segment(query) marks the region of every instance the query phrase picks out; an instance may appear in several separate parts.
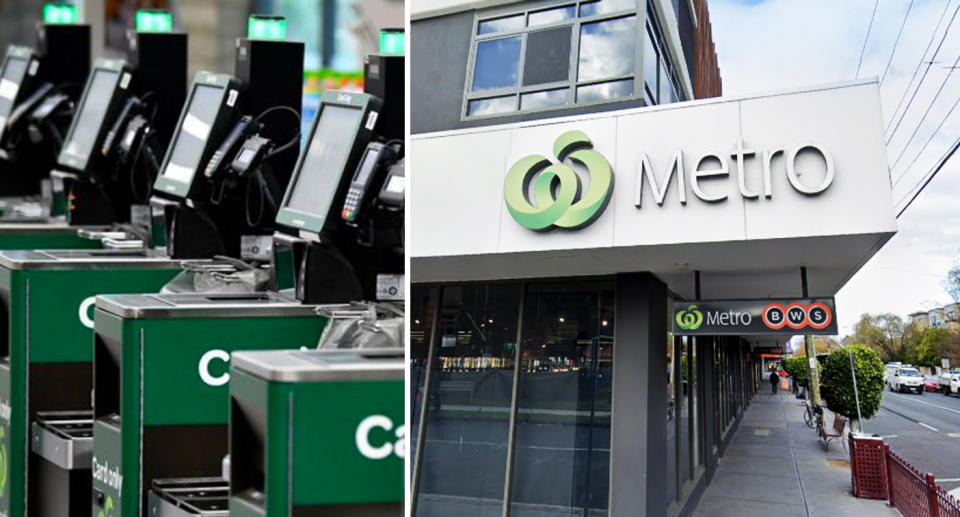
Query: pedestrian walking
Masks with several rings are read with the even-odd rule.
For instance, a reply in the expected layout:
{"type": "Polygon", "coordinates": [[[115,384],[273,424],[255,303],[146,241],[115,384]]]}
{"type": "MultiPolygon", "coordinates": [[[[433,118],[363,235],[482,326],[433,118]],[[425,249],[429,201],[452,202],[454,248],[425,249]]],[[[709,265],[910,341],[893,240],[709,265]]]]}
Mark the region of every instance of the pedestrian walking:
{"type": "Polygon", "coordinates": [[[770,370],[770,381],[772,390],[772,394],[776,395],[779,381],[780,377],[776,370],[770,370]]]}

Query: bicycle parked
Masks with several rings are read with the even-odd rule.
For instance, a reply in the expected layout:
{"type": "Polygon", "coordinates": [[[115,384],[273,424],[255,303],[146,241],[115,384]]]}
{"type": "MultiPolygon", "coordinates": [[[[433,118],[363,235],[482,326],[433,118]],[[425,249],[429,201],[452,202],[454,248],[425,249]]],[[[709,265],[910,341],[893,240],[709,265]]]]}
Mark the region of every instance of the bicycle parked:
{"type": "Polygon", "coordinates": [[[819,431],[824,426],[823,415],[823,405],[813,405],[812,397],[804,402],[805,404],[804,421],[809,428],[819,431]]]}

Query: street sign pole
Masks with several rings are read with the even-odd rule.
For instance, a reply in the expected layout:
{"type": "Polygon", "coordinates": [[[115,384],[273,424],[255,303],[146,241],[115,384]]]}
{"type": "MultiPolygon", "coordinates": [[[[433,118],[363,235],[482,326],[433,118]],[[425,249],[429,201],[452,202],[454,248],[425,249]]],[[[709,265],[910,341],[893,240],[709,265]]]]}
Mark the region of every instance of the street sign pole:
{"type": "Polygon", "coordinates": [[[805,347],[806,355],[808,359],[809,376],[809,387],[813,403],[815,407],[821,405],[819,372],[817,366],[816,351],[813,335],[805,335],[805,347]]]}
{"type": "Polygon", "coordinates": [[[858,391],[856,376],[856,369],[853,350],[850,350],[849,355],[851,367],[851,375],[852,375],[858,418],[857,425],[858,423],[858,430],[862,432],[862,417],[859,398],[858,391]]]}
{"type": "MultiPolygon", "coordinates": [[[[814,337],[809,334],[804,335],[806,355],[808,359],[809,376],[809,386],[814,408],[821,405],[819,374],[817,366],[816,351],[814,337]]],[[[809,297],[808,291],[807,272],[806,267],[801,267],[801,283],[803,298],[809,297]]]]}

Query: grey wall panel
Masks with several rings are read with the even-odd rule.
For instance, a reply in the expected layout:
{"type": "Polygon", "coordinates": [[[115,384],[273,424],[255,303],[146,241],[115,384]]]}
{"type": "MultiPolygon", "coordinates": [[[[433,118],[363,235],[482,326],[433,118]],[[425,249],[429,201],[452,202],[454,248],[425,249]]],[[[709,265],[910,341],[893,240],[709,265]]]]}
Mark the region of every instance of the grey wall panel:
{"type": "Polygon", "coordinates": [[[611,489],[610,515],[638,515],[638,509],[646,509],[646,515],[664,515],[666,510],[666,477],[659,474],[666,464],[666,344],[667,296],[665,284],[649,273],[629,273],[616,276],[616,321],[614,353],[612,446],[611,489]]]}
{"type": "Polygon", "coordinates": [[[411,22],[410,47],[409,56],[411,61],[411,128],[413,133],[423,133],[461,128],[460,115],[467,62],[469,53],[474,16],[472,11],[411,22]]]}

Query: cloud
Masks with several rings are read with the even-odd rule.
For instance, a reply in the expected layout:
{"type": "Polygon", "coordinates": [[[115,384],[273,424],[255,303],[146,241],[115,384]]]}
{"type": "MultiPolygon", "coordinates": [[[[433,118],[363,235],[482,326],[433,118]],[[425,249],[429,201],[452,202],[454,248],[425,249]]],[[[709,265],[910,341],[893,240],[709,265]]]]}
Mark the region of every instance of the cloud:
{"type": "MultiPolygon", "coordinates": [[[[709,7],[725,96],[854,80],[875,0],[804,0],[709,0],[709,7]]],[[[884,122],[895,127],[921,75],[927,75],[888,144],[888,161],[897,165],[892,169],[895,201],[908,198],[913,188],[960,134],[960,106],[920,154],[921,149],[960,96],[960,71],[949,68],[960,56],[960,14],[956,18],[935,59],[931,58],[958,4],[941,0],[915,0],[880,92],[884,122]],[[936,101],[930,105],[944,81],[948,80],[936,101]],[[934,63],[922,64],[916,79],[917,64],[924,60],[934,63]],[[943,22],[934,30],[944,12],[943,22]],[[919,158],[907,169],[919,152],[919,158]]],[[[864,266],[837,295],[841,335],[850,332],[861,313],[891,312],[904,315],[922,308],[930,299],[942,304],[951,301],[939,283],[960,253],[960,210],[956,209],[960,193],[960,154],[941,171],[899,221],[899,233],[864,266]]],[[[910,0],[880,1],[860,69],[860,78],[883,76],[910,0]]]]}

